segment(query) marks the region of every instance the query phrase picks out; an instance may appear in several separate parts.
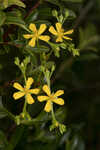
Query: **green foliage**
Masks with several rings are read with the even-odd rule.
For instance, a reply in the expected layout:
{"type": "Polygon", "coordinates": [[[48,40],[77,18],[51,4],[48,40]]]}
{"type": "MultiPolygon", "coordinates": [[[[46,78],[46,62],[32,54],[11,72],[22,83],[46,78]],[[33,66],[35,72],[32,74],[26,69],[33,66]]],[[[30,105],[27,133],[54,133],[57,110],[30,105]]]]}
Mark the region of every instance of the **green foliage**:
{"type": "Polygon", "coordinates": [[[29,0],[0,0],[0,150],[22,150],[20,149],[29,150],[71,150],[99,150],[99,129],[100,123],[99,118],[100,98],[100,94],[99,90],[100,86],[100,64],[99,59],[100,51],[100,34],[99,29],[100,21],[99,23],[100,13],[100,0],[93,1],[79,0],[41,0],[37,1],[29,0]],[[59,106],[53,102],[54,95],[52,95],[61,89],[60,94],[64,91],[64,95],[60,97],[56,96],[56,101],[59,98],[63,98],[65,103],[63,107],[61,102],[59,106]],[[47,112],[45,110],[45,106],[50,99],[51,101],[51,110],[47,112]],[[43,99],[39,101],[38,96],[43,95],[50,97],[46,101],[42,103],[43,99]],[[47,94],[43,88],[46,84],[52,94],[47,94]],[[15,92],[24,93],[22,97],[17,100],[15,92]],[[21,90],[13,85],[18,83],[22,86],[21,90]],[[35,91],[37,93],[31,93],[30,89],[34,90],[39,89],[39,93],[35,91]],[[58,33],[57,22],[61,25],[61,29],[58,33]],[[33,24],[35,25],[36,30],[35,30],[29,26],[33,24]],[[54,27],[56,31],[50,32],[50,28],[54,27]],[[30,82],[30,87],[27,79],[31,79],[32,85],[30,82]],[[31,94],[32,99],[27,96],[27,94],[31,94]],[[64,35],[68,30],[70,33],[64,35]],[[56,41],[60,34],[60,39],[56,41]],[[64,39],[65,36],[70,39],[64,39]],[[73,28],[74,32],[71,32],[73,28]],[[35,44],[33,45],[35,38],[35,44]],[[29,42],[33,40],[31,44],[29,42]],[[29,102],[33,102],[30,105],[29,102]]]}
{"type": "Polygon", "coordinates": [[[16,5],[22,7],[26,8],[25,7],[25,5],[22,1],[21,3],[21,0],[0,0],[0,9],[4,9],[11,6],[12,5],[16,5]]]}

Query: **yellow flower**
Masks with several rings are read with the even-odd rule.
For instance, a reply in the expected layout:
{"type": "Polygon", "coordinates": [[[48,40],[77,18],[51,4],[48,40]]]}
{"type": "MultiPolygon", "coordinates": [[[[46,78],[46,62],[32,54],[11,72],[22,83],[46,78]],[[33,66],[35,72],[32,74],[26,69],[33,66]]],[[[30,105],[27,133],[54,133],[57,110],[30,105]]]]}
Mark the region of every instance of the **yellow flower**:
{"type": "Polygon", "coordinates": [[[43,91],[48,95],[46,96],[39,96],[37,97],[40,102],[47,101],[47,102],[44,109],[46,112],[50,112],[52,108],[52,102],[56,103],[60,105],[64,105],[64,100],[61,98],[59,98],[57,97],[61,95],[65,93],[64,92],[63,90],[59,90],[54,94],[53,92],[52,94],[48,86],[46,85],[43,86],[43,91]]]}
{"type": "Polygon", "coordinates": [[[30,104],[34,103],[34,100],[32,96],[30,95],[32,94],[36,94],[36,96],[39,92],[39,89],[38,88],[32,89],[30,89],[31,86],[34,81],[31,77],[29,77],[26,82],[26,86],[24,88],[18,83],[16,81],[13,85],[13,87],[19,90],[19,92],[15,92],[13,95],[13,98],[16,100],[24,96],[25,96],[26,99],[28,104],[30,104]]]}
{"type": "Polygon", "coordinates": [[[57,24],[56,22],[56,29],[58,30],[55,30],[55,29],[52,25],[49,29],[49,33],[50,31],[53,35],[57,36],[56,42],[63,42],[63,39],[69,40],[73,40],[69,37],[68,37],[64,35],[71,34],[73,33],[73,29],[72,29],[68,31],[64,32],[64,29],[62,28],[62,24],[58,22],[57,24]]]}
{"type": "Polygon", "coordinates": [[[34,47],[37,40],[39,39],[44,41],[47,42],[50,40],[50,37],[46,35],[41,35],[46,29],[46,27],[47,29],[46,24],[41,24],[39,30],[37,30],[36,25],[31,23],[29,26],[29,29],[33,32],[30,34],[24,34],[23,37],[27,39],[30,39],[31,37],[31,39],[28,44],[29,46],[34,47]]]}

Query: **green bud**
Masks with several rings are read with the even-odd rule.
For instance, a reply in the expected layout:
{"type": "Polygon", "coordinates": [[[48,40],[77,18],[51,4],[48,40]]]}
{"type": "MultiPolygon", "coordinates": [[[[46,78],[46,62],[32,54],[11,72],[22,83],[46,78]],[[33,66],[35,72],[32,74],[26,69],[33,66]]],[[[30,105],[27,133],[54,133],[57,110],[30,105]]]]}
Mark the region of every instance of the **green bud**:
{"type": "Polygon", "coordinates": [[[63,20],[64,18],[62,14],[59,16],[59,22],[62,23],[63,23],[63,20]]]}
{"type": "Polygon", "coordinates": [[[22,61],[21,66],[22,67],[24,67],[24,63],[22,61]]]}
{"type": "Polygon", "coordinates": [[[18,57],[16,57],[14,62],[18,67],[20,62],[20,61],[18,57]]]}
{"type": "Polygon", "coordinates": [[[26,67],[29,62],[30,64],[30,57],[26,57],[23,61],[23,62],[26,67]]]}
{"type": "Polygon", "coordinates": [[[55,47],[56,51],[60,51],[60,50],[59,46],[57,46],[55,47]]]}
{"type": "Polygon", "coordinates": [[[54,11],[53,9],[52,14],[54,17],[58,17],[58,13],[55,9],[54,11]]]}
{"type": "Polygon", "coordinates": [[[62,133],[66,132],[66,126],[63,124],[59,124],[59,129],[61,134],[64,134],[62,133]]]}
{"type": "Polygon", "coordinates": [[[7,8],[8,6],[8,0],[4,0],[3,2],[4,8],[7,8]]]}
{"type": "Polygon", "coordinates": [[[73,56],[79,56],[80,55],[78,50],[76,49],[74,50],[73,51],[73,56]]]}
{"type": "Polygon", "coordinates": [[[51,126],[50,127],[50,131],[54,130],[54,129],[59,127],[59,123],[56,119],[55,121],[53,121],[51,126]]]}
{"type": "Polygon", "coordinates": [[[55,69],[55,65],[53,65],[51,69],[51,71],[52,73],[55,69]]]}
{"type": "Polygon", "coordinates": [[[20,125],[20,116],[16,116],[15,119],[15,121],[17,125],[20,125]]]}
{"type": "Polygon", "coordinates": [[[67,8],[65,11],[65,17],[66,19],[69,15],[69,10],[67,8]]]}
{"type": "Polygon", "coordinates": [[[41,65],[40,68],[40,69],[43,73],[45,71],[45,67],[41,65]]]}
{"type": "Polygon", "coordinates": [[[67,47],[68,46],[64,43],[61,43],[60,46],[62,49],[66,49],[67,47]]]}

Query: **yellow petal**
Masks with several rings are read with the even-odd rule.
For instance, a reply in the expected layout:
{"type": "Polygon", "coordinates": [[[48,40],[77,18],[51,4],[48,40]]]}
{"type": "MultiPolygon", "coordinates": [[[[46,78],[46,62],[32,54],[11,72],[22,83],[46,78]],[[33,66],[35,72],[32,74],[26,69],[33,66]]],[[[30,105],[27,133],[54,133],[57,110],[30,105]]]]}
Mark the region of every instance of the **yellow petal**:
{"type": "Polygon", "coordinates": [[[39,39],[44,41],[47,42],[50,40],[50,37],[45,35],[41,36],[39,36],[39,39]]]}
{"type": "Polygon", "coordinates": [[[32,96],[28,93],[26,96],[27,103],[30,104],[34,103],[35,101],[32,96]]]}
{"type": "Polygon", "coordinates": [[[71,34],[75,31],[72,29],[66,32],[64,32],[64,35],[69,34],[71,34]]]}
{"type": "Polygon", "coordinates": [[[55,30],[53,26],[52,25],[49,29],[49,33],[50,31],[53,35],[57,35],[57,31],[55,30]]]}
{"type": "Polygon", "coordinates": [[[38,31],[38,35],[40,35],[45,31],[47,27],[46,28],[46,24],[41,24],[39,30],[38,31]]]}
{"type": "Polygon", "coordinates": [[[62,30],[62,24],[60,23],[56,23],[56,28],[58,32],[61,32],[62,30]]]}
{"type": "Polygon", "coordinates": [[[13,87],[21,91],[24,91],[24,89],[19,83],[15,82],[13,85],[13,87]]]}
{"type": "Polygon", "coordinates": [[[72,38],[65,36],[62,37],[67,40],[72,40],[72,38]]]}
{"type": "Polygon", "coordinates": [[[52,101],[57,104],[62,105],[64,105],[64,100],[61,98],[56,98],[58,99],[53,99],[52,101]]]}
{"type": "Polygon", "coordinates": [[[25,34],[22,36],[26,39],[29,39],[33,37],[33,35],[31,34],[25,34]]]}
{"type": "Polygon", "coordinates": [[[56,38],[56,42],[63,42],[63,38],[61,36],[58,36],[57,40],[56,38]]]}
{"type": "Polygon", "coordinates": [[[16,92],[13,94],[13,98],[16,100],[24,96],[26,94],[23,92],[16,92]]]}
{"type": "Polygon", "coordinates": [[[31,86],[34,81],[32,77],[29,77],[26,82],[26,86],[25,87],[26,89],[30,89],[31,86]]]}
{"type": "Polygon", "coordinates": [[[43,86],[43,90],[49,97],[51,94],[51,92],[48,86],[46,85],[43,86]]]}
{"type": "Polygon", "coordinates": [[[36,37],[34,37],[29,41],[28,45],[32,47],[36,46],[35,45],[36,37]]]}
{"type": "Polygon", "coordinates": [[[38,101],[42,102],[46,100],[48,100],[49,97],[47,96],[39,96],[37,97],[38,101]]]}
{"type": "Polygon", "coordinates": [[[47,102],[44,109],[46,112],[50,112],[52,108],[52,106],[51,101],[47,101],[47,102]]]}
{"type": "Polygon", "coordinates": [[[34,94],[38,95],[37,94],[39,93],[40,89],[36,88],[37,89],[31,89],[30,88],[29,93],[34,94]]]}
{"type": "Polygon", "coordinates": [[[52,96],[57,97],[61,95],[64,94],[64,90],[59,90],[52,96]]]}
{"type": "Polygon", "coordinates": [[[37,31],[36,26],[36,25],[31,23],[29,26],[29,29],[35,33],[37,31]]]}

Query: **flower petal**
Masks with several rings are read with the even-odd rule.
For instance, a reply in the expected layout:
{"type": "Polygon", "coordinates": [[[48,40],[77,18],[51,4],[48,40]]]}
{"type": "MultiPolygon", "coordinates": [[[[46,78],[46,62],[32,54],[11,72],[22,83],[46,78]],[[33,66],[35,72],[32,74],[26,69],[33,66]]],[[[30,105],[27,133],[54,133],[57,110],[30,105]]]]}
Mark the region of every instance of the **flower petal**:
{"type": "Polygon", "coordinates": [[[37,32],[36,25],[31,23],[29,26],[29,29],[34,32],[36,32],[36,30],[37,32]]]}
{"type": "Polygon", "coordinates": [[[57,97],[64,94],[64,90],[59,90],[52,96],[57,97]]]}
{"type": "Polygon", "coordinates": [[[21,91],[24,91],[24,89],[19,83],[15,82],[13,85],[13,87],[21,91]]]}
{"type": "Polygon", "coordinates": [[[35,89],[31,89],[30,88],[29,93],[34,94],[38,95],[37,94],[39,93],[40,89],[36,88],[35,89]]]}
{"type": "Polygon", "coordinates": [[[67,40],[72,40],[72,38],[65,36],[62,37],[67,40]]]}
{"type": "Polygon", "coordinates": [[[30,87],[34,81],[32,77],[29,77],[26,82],[26,86],[25,87],[26,89],[30,89],[30,87]]]}
{"type": "Polygon", "coordinates": [[[37,97],[38,101],[42,102],[46,100],[48,100],[49,97],[47,96],[39,96],[37,97]]]}
{"type": "Polygon", "coordinates": [[[28,93],[26,96],[27,103],[30,104],[34,103],[35,101],[32,96],[28,93]]]}
{"type": "Polygon", "coordinates": [[[26,94],[23,92],[16,92],[13,94],[13,98],[16,100],[24,96],[26,94]]]}
{"type": "Polygon", "coordinates": [[[58,36],[57,40],[56,38],[56,42],[63,42],[63,38],[61,36],[58,36]]]}
{"type": "Polygon", "coordinates": [[[41,36],[39,36],[39,39],[44,41],[47,42],[50,40],[50,37],[45,35],[41,36]]]}
{"type": "Polygon", "coordinates": [[[36,37],[34,37],[29,41],[28,45],[32,47],[36,46],[35,45],[36,37]]]}
{"type": "Polygon", "coordinates": [[[46,24],[41,24],[39,30],[38,31],[38,35],[40,35],[45,31],[47,27],[46,28],[46,24]]]}
{"type": "Polygon", "coordinates": [[[64,100],[61,98],[56,98],[58,99],[53,99],[52,101],[57,104],[62,105],[64,105],[64,100]]]}
{"type": "Polygon", "coordinates": [[[49,29],[49,33],[50,31],[53,35],[57,35],[57,32],[53,26],[52,25],[49,29]]]}
{"type": "Polygon", "coordinates": [[[62,24],[60,23],[56,23],[56,28],[58,32],[61,32],[62,30],[62,24]]]}
{"type": "Polygon", "coordinates": [[[33,37],[33,35],[31,34],[25,34],[22,36],[26,39],[29,39],[33,37]]]}
{"type": "Polygon", "coordinates": [[[47,102],[44,109],[46,112],[50,112],[52,108],[52,106],[51,101],[47,101],[47,102]]]}
{"type": "Polygon", "coordinates": [[[64,32],[64,35],[69,34],[71,34],[75,31],[72,29],[66,32],[64,32]]]}
{"type": "Polygon", "coordinates": [[[48,86],[46,85],[43,86],[43,90],[49,97],[51,94],[51,92],[48,86]]]}

